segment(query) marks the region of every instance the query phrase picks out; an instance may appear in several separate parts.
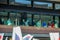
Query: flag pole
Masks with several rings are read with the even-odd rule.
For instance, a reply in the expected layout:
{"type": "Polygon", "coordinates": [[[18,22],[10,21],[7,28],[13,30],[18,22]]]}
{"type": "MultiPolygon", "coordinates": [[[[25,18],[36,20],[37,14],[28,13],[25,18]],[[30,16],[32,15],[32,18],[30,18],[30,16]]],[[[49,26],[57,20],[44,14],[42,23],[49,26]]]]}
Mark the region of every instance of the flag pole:
{"type": "Polygon", "coordinates": [[[14,22],[16,22],[16,26],[17,26],[17,22],[18,24],[17,19],[16,17],[16,21],[14,22]]]}
{"type": "Polygon", "coordinates": [[[7,36],[5,40],[8,40],[8,38],[7,36]]]}

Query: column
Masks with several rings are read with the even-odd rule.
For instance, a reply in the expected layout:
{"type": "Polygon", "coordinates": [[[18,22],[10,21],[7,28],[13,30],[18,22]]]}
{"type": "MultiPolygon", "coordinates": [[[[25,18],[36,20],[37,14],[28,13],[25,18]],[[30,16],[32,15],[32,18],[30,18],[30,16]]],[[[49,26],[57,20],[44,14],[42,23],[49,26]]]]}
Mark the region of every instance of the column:
{"type": "Polygon", "coordinates": [[[31,7],[33,7],[33,0],[31,0],[31,7]]]}
{"type": "Polygon", "coordinates": [[[59,29],[60,27],[60,15],[59,17],[59,29]]]}
{"type": "MultiPolygon", "coordinates": [[[[53,15],[53,21],[55,25],[55,15],[53,15]]],[[[53,3],[53,10],[55,10],[55,3],[53,3]]]]}
{"type": "Polygon", "coordinates": [[[7,17],[8,20],[10,16],[10,12],[8,12],[7,17]]]}
{"type": "Polygon", "coordinates": [[[34,26],[33,22],[34,14],[32,14],[32,25],[30,26],[34,26]]]}
{"type": "Polygon", "coordinates": [[[9,0],[7,0],[7,5],[9,5],[9,0]]]}

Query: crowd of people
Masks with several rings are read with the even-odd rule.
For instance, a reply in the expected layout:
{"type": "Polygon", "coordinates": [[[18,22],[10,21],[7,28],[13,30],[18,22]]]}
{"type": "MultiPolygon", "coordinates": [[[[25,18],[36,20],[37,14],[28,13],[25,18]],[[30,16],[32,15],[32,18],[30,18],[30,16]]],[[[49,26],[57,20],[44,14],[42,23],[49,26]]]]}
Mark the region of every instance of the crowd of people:
{"type": "MultiPolygon", "coordinates": [[[[43,21],[40,19],[36,21],[34,19],[33,21],[29,19],[25,20],[24,19],[21,21],[19,21],[19,27],[20,25],[25,26],[32,26],[41,27],[48,28],[46,27],[58,28],[58,21],[56,20],[53,21],[49,20],[48,22],[44,21],[43,21]]],[[[2,19],[0,19],[0,24],[9,25],[17,25],[18,27],[18,20],[16,20],[13,22],[10,18],[6,20],[6,21],[2,19]]]]}

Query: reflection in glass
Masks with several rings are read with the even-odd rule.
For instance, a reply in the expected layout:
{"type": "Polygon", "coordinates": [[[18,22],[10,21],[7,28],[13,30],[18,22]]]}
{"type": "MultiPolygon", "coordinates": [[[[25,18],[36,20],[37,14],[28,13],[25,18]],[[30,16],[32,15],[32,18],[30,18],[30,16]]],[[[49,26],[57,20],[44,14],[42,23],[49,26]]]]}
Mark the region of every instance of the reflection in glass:
{"type": "Polygon", "coordinates": [[[15,0],[15,2],[23,4],[31,4],[31,2],[26,0],[15,0]]]}
{"type": "Polygon", "coordinates": [[[31,7],[31,1],[25,0],[11,0],[8,2],[12,5],[13,3],[13,5],[17,5],[24,6],[31,7]]]}
{"type": "MultiPolygon", "coordinates": [[[[0,22],[1,22],[1,25],[3,23],[4,25],[15,25],[15,26],[36,26],[36,27],[44,27],[44,28],[51,27],[52,24],[52,25],[54,20],[53,20],[53,16],[50,15],[43,15],[43,14],[33,14],[34,16],[32,17],[32,13],[29,14],[29,13],[26,12],[23,12],[23,13],[11,13],[9,14],[9,19],[8,19],[8,12],[0,12],[0,22]],[[32,19],[33,18],[33,19],[32,19]]],[[[58,28],[58,24],[59,24],[59,17],[58,16],[55,16],[55,22],[54,22],[54,26],[55,28],[58,28]]]]}
{"type": "Polygon", "coordinates": [[[34,2],[34,7],[39,8],[45,8],[52,9],[52,3],[48,3],[42,2],[34,2]]]}
{"type": "Polygon", "coordinates": [[[60,9],[60,4],[55,4],[55,9],[60,9]]]}
{"type": "Polygon", "coordinates": [[[20,4],[21,5],[30,7],[31,5],[31,1],[23,0],[15,0],[15,2],[20,4]]]}

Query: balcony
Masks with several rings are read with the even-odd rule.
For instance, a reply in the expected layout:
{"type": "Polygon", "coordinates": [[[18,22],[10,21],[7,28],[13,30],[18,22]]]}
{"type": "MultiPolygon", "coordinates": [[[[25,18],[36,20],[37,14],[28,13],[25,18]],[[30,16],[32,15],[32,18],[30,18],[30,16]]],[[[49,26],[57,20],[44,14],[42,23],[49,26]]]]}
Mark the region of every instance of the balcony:
{"type": "MultiPolygon", "coordinates": [[[[52,32],[60,32],[60,29],[58,28],[39,28],[31,26],[28,27],[24,26],[20,26],[22,31],[23,36],[27,34],[31,34],[35,36],[33,37],[49,37],[49,33],[52,32]]],[[[5,33],[5,36],[12,36],[12,32],[13,26],[1,25],[0,26],[0,33],[5,33]]]]}

